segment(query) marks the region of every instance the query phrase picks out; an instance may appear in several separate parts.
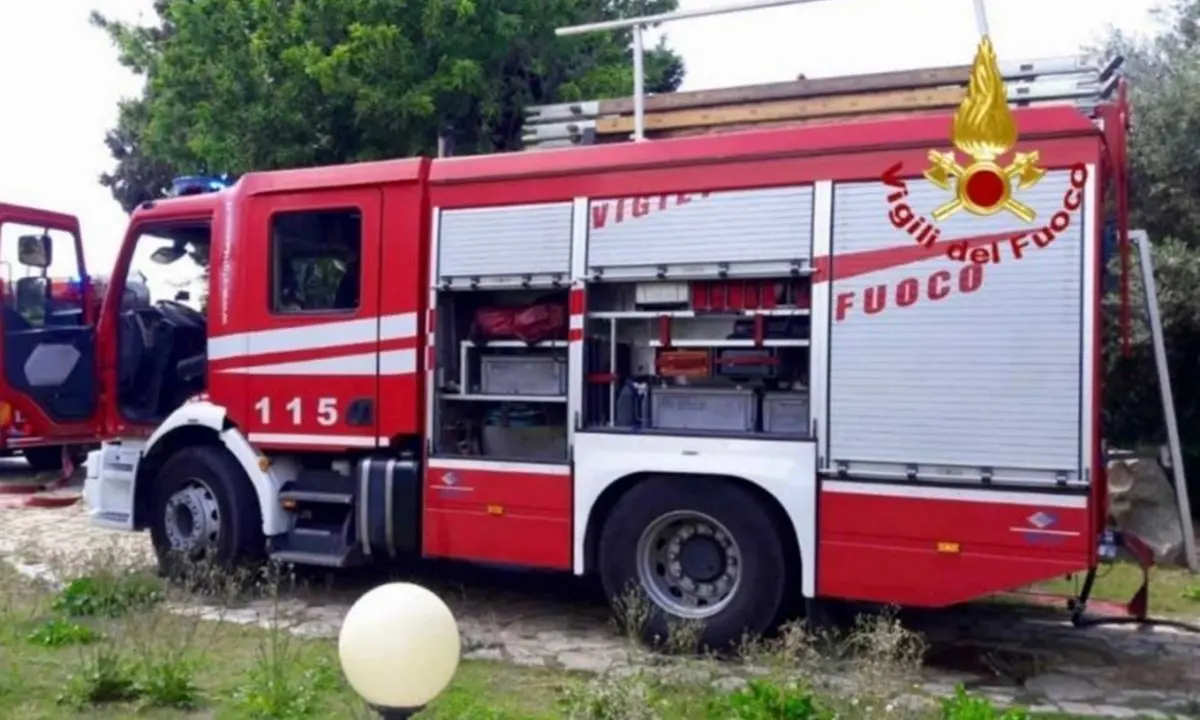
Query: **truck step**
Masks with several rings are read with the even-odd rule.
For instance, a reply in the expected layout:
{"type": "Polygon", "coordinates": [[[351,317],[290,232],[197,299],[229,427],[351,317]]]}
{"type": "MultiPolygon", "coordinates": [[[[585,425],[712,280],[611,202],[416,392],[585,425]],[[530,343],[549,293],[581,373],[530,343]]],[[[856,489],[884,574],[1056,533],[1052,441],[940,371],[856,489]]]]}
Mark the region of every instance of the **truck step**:
{"type": "Polygon", "coordinates": [[[291,514],[294,525],[291,531],[270,538],[270,558],[281,562],[339,568],[415,555],[420,552],[422,478],[419,465],[411,460],[385,456],[362,458],[350,476],[330,471],[304,470],[280,488],[279,499],[283,508],[291,514]]]}
{"type": "Polygon", "coordinates": [[[316,553],[293,551],[280,551],[271,553],[270,557],[274,562],[336,568],[343,568],[351,564],[345,556],[329,556],[316,553]]]}
{"type": "MultiPolygon", "coordinates": [[[[297,474],[294,480],[285,483],[281,489],[281,494],[292,493],[302,493],[307,494],[314,493],[322,495],[326,494],[343,495],[347,497],[352,497],[355,480],[339,473],[325,470],[303,470],[297,474]]],[[[316,502],[328,502],[320,499],[316,502]]]]}
{"type": "Polygon", "coordinates": [[[330,529],[306,527],[299,527],[284,535],[272,539],[270,558],[276,561],[315,565],[326,567],[347,567],[359,563],[360,554],[358,546],[349,542],[344,529],[330,529]]]}
{"type": "Polygon", "coordinates": [[[279,493],[280,502],[290,501],[299,503],[340,505],[352,505],[355,499],[352,492],[332,492],[316,490],[286,489],[279,493]]]}

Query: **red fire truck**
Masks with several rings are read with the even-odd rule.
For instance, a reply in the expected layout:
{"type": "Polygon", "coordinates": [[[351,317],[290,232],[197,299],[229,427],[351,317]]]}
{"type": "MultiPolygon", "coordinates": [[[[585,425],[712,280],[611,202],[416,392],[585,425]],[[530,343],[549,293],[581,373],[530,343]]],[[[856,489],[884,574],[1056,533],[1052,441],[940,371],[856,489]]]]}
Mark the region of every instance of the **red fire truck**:
{"type": "Polygon", "coordinates": [[[0,342],[12,392],[0,393],[0,457],[21,454],[35,470],[45,471],[83,462],[85,451],[98,446],[91,349],[72,344],[76,328],[94,326],[104,289],[103,279],[92,278],[85,284],[81,247],[68,247],[79,240],[79,222],[72,216],[0,202],[0,226],[6,246],[24,242],[29,249],[39,247],[43,237],[46,253],[39,257],[26,252],[27,276],[15,279],[5,246],[3,287],[0,296],[3,325],[0,342]],[[78,277],[48,277],[53,248],[79,258],[78,277]],[[50,232],[62,233],[66,244],[50,242],[50,232]],[[30,401],[31,397],[45,401],[45,405],[30,401]],[[20,231],[37,231],[19,236],[20,231]]]}
{"type": "Polygon", "coordinates": [[[641,142],[485,156],[403,160],[248,174],[226,189],[147,203],[134,212],[94,334],[87,328],[54,330],[95,372],[67,388],[34,389],[12,370],[30,350],[6,342],[3,392],[48,418],[68,411],[108,439],[88,460],[85,499],[93,524],[148,532],[166,570],[183,554],[205,551],[226,563],[255,558],[334,567],[418,556],[597,575],[611,596],[638,585],[657,608],[646,632],[663,634],[669,617],[696,619],[714,646],[769,627],[800,600],[843,599],[937,608],[1098,566],[1107,505],[1101,435],[1101,228],[1106,198],[1123,198],[1125,105],[1120,98],[1086,107],[1063,103],[1014,109],[1021,153],[1035,151],[1044,176],[1012,185],[1015,211],[928,217],[956,196],[925,177],[931,149],[947,148],[952,111],[641,142]],[[185,262],[210,268],[204,312],[174,299],[135,302],[122,285],[141,268],[185,262]]]}

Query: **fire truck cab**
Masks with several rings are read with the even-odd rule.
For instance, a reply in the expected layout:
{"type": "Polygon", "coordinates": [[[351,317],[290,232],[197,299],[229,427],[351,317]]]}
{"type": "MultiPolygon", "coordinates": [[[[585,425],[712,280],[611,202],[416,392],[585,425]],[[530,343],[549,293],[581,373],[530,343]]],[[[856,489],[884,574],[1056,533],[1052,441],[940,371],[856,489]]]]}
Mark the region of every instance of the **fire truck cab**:
{"type": "Polygon", "coordinates": [[[1094,567],[1106,509],[1100,436],[1100,224],[1105,192],[1117,193],[1124,161],[1123,106],[1113,103],[1103,125],[1071,105],[1015,109],[1021,151],[1037,150],[1044,177],[1015,195],[1037,222],[1004,211],[981,217],[962,212],[936,223],[936,238],[912,225],[951,198],[923,176],[930,149],[947,145],[949,113],[788,128],[553,151],[430,160],[414,159],[249,174],[220,191],[147,203],[135,212],[99,318],[99,377],[106,443],[88,459],[85,497],[92,523],[124,530],[148,530],[164,567],[203,550],[225,564],[255,558],[337,567],[418,555],[599,576],[610,597],[639,587],[655,610],[644,631],[664,636],[669,618],[701,621],[705,641],[718,646],[767,629],[805,597],[939,607],[1094,567]],[[156,296],[139,303],[124,294],[125,278],[182,263],[204,289],[204,304],[156,296]]]}
{"type": "Polygon", "coordinates": [[[0,202],[0,323],[0,356],[0,455],[22,454],[36,471],[51,470],[82,461],[85,448],[96,446],[97,391],[94,361],[94,333],[103,289],[83,280],[87,278],[78,221],[74,216],[0,202]]]}

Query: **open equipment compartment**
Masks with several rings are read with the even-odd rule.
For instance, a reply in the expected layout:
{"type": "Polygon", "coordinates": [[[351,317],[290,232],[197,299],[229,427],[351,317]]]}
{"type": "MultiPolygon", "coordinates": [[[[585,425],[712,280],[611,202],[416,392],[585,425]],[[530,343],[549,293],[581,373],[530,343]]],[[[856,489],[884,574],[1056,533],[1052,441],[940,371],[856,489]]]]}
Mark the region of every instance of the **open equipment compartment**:
{"type": "Polygon", "coordinates": [[[724,192],[702,192],[659,198],[626,198],[592,201],[587,267],[589,277],[584,359],[583,429],[621,432],[659,432],[667,434],[805,438],[813,434],[809,404],[812,276],[812,186],[793,186],[724,192]],[[639,204],[659,212],[638,212],[639,204]]]}
{"type": "Polygon", "coordinates": [[[565,280],[570,266],[571,204],[550,204],[442,211],[439,217],[439,245],[433,292],[436,337],[431,411],[433,430],[431,451],[436,456],[506,461],[565,462],[568,458],[568,292],[565,280]]]}

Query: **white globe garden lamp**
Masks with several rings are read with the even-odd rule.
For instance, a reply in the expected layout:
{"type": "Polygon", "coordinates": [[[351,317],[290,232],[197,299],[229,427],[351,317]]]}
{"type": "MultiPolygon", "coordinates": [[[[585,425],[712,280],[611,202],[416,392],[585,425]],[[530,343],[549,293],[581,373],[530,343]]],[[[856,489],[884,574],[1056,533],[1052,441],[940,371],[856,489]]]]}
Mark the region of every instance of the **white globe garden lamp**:
{"type": "Polygon", "coordinates": [[[345,617],[339,634],[338,651],[343,673],[355,691],[387,720],[410,718],[443,691],[453,678],[459,662],[461,649],[458,627],[451,611],[438,596],[426,588],[408,583],[391,583],[374,588],[357,600],[345,617]]]}

